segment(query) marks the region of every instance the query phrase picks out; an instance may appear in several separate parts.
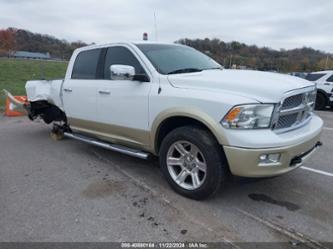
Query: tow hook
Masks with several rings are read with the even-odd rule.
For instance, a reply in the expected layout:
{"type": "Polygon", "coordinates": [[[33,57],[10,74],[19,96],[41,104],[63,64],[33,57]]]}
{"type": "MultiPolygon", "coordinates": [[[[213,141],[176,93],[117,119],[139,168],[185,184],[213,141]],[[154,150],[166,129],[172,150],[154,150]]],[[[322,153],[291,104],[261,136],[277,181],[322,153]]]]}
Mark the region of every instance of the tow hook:
{"type": "Polygon", "coordinates": [[[314,150],[322,146],[324,144],[320,141],[318,141],[312,149],[300,155],[293,158],[290,163],[290,167],[293,167],[302,163],[303,162],[303,158],[309,154],[314,150]]]}

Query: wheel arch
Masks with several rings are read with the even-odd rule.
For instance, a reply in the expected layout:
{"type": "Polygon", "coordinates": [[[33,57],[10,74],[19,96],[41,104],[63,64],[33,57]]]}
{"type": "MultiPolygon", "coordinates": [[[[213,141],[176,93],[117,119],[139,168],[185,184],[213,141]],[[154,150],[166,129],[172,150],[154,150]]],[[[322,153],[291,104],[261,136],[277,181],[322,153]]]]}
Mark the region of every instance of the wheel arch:
{"type": "Polygon", "coordinates": [[[154,121],[152,125],[152,132],[151,143],[153,146],[153,150],[156,155],[159,153],[160,146],[163,139],[169,132],[176,128],[187,125],[196,125],[204,128],[211,132],[219,144],[227,144],[227,139],[225,133],[222,128],[222,126],[206,113],[199,110],[184,108],[185,109],[173,108],[175,109],[170,109],[159,114],[154,121]]]}
{"type": "MultiPolygon", "coordinates": [[[[324,99],[326,104],[325,105],[325,106],[329,105],[330,99],[328,93],[321,89],[317,89],[317,98],[318,96],[319,95],[323,96],[324,99]]],[[[317,108],[317,106],[316,107],[317,110],[321,109],[321,108],[317,108]]],[[[316,105],[317,105],[317,100],[316,98],[316,105]]]]}
{"type": "Polygon", "coordinates": [[[62,121],[66,123],[67,123],[67,117],[66,115],[59,107],[44,100],[38,100],[40,101],[29,102],[29,105],[27,106],[28,116],[32,121],[38,117],[41,117],[47,125],[55,121],[62,121]]]}
{"type": "Polygon", "coordinates": [[[329,100],[328,96],[328,93],[325,91],[321,89],[317,89],[317,94],[323,94],[327,100],[328,98],[329,100]]]}

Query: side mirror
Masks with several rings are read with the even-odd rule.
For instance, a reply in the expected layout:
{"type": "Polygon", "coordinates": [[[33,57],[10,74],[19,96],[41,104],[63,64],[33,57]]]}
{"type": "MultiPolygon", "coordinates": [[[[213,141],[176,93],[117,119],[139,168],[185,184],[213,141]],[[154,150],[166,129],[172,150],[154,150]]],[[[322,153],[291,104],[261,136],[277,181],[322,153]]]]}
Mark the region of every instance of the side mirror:
{"type": "Polygon", "coordinates": [[[144,74],[137,74],[133,77],[133,81],[145,82],[149,82],[150,81],[148,76],[144,74]]]}
{"type": "Polygon", "coordinates": [[[111,76],[111,80],[133,80],[133,79],[135,75],[135,68],[131,66],[125,65],[111,65],[110,68],[111,76]]]}

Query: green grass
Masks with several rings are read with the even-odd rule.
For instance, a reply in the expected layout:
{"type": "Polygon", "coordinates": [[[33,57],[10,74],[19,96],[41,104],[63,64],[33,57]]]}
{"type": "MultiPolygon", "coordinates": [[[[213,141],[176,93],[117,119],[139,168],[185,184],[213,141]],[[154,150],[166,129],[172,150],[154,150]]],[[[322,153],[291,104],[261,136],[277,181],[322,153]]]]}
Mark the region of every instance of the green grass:
{"type": "MultiPolygon", "coordinates": [[[[44,61],[34,60],[14,59],[0,58],[0,90],[5,89],[12,93],[14,95],[26,95],[25,90],[25,85],[26,81],[31,80],[36,80],[41,79],[41,69],[43,69],[45,79],[55,79],[64,78],[67,66],[67,62],[62,62],[44,61]]],[[[1,92],[0,101],[0,109],[3,109],[5,101],[4,95],[1,92]]]]}

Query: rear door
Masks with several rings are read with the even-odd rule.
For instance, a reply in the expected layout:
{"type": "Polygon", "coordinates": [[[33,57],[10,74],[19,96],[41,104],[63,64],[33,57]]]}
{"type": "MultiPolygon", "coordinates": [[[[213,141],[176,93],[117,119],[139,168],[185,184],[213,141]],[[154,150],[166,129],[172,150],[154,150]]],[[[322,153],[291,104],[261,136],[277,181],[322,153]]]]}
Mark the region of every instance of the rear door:
{"type": "Polygon", "coordinates": [[[134,66],[136,74],[148,74],[140,62],[138,58],[128,47],[116,45],[108,48],[105,55],[104,72],[104,80],[98,81],[97,94],[97,113],[99,122],[103,124],[101,127],[104,134],[107,138],[113,139],[121,142],[125,141],[131,144],[143,145],[148,137],[148,132],[146,132],[148,128],[148,97],[151,86],[151,82],[143,82],[128,80],[110,80],[110,66],[116,64],[134,66]]]}
{"type": "Polygon", "coordinates": [[[96,92],[97,70],[100,60],[102,49],[94,49],[80,52],[77,56],[73,66],[71,78],[65,80],[63,87],[63,99],[65,111],[72,129],[79,129],[87,132],[95,130],[94,122],[95,122],[97,118],[96,107],[97,105],[96,92]]]}

